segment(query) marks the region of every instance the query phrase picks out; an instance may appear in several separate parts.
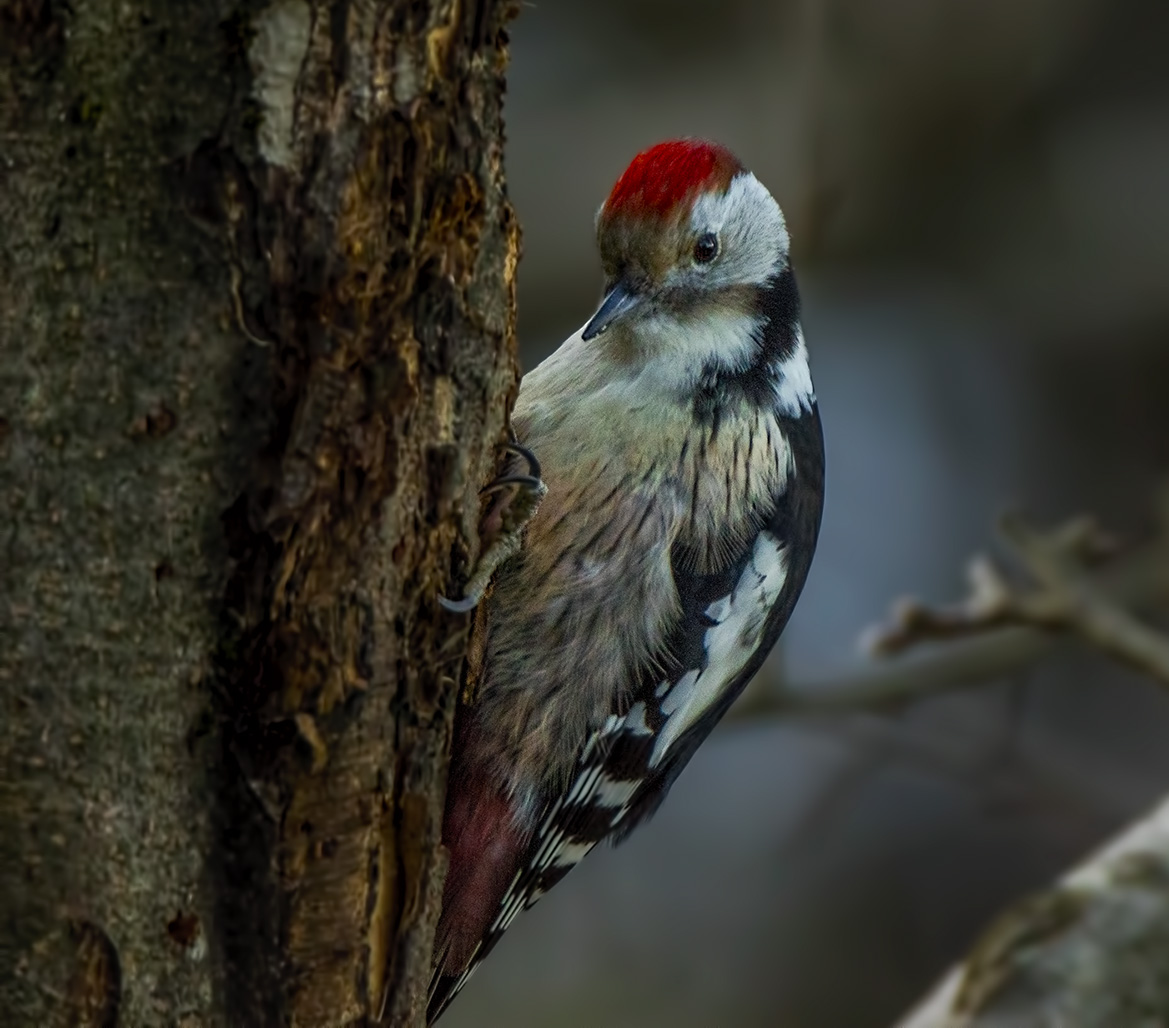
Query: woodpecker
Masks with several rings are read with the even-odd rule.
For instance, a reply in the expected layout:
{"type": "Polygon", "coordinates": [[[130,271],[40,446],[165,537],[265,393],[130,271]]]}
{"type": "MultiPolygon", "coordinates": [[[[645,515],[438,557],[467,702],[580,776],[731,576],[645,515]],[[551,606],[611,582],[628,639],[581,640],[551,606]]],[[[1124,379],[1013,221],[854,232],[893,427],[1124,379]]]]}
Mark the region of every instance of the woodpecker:
{"type": "MultiPolygon", "coordinates": [[[[601,840],[620,841],[657,809],[680,772],[762,663],[787,623],[807,575],[819,532],[824,482],[823,444],[783,214],[766,188],[724,146],[692,139],[661,143],[637,155],[617,181],[597,216],[597,238],[605,281],[602,303],[587,323],[523,379],[512,418],[516,441],[495,491],[522,493],[525,523],[474,576],[472,595],[449,609],[470,609],[494,574],[492,590],[479,613],[484,640],[477,699],[457,713],[443,835],[449,856],[428,1013],[432,1025],[521,910],[533,905],[601,840]]],[[[484,519],[499,522],[509,506],[498,499],[484,519]]]]}

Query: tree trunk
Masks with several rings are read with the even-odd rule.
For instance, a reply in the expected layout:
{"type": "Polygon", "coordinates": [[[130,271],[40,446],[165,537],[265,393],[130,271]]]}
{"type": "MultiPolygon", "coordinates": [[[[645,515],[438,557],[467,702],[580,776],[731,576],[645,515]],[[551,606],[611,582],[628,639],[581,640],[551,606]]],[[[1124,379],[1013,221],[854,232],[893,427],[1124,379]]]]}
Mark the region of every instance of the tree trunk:
{"type": "Polygon", "coordinates": [[[501,109],[509,3],[492,0],[276,0],[266,6],[210,0],[0,0],[0,841],[0,1008],[5,1026],[290,1025],[419,1024],[441,883],[440,837],[445,760],[467,625],[436,605],[476,557],[477,488],[491,473],[515,390],[514,281],[519,235],[503,182],[501,109]]]}

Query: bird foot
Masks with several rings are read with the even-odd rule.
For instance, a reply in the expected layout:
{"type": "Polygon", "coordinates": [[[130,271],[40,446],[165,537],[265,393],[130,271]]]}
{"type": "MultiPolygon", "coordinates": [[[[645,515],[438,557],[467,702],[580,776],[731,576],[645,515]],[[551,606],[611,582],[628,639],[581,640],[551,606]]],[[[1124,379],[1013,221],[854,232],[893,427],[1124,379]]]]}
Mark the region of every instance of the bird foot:
{"type": "Polygon", "coordinates": [[[453,613],[468,613],[481,602],[497,569],[521,550],[524,530],[537,511],[548,488],[542,480],[539,462],[530,450],[514,441],[505,444],[506,451],[522,459],[528,466],[527,474],[510,473],[499,476],[481,490],[480,496],[499,495],[483,518],[480,528],[480,534],[485,546],[466,584],[463,598],[456,601],[441,595],[437,599],[443,608],[453,613]]]}

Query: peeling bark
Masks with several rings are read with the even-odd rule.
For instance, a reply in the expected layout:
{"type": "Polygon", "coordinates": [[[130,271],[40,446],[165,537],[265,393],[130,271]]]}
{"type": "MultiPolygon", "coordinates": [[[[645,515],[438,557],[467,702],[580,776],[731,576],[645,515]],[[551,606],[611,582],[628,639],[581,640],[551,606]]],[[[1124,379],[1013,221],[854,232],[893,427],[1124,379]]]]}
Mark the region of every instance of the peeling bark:
{"type": "Polygon", "coordinates": [[[274,0],[272,4],[0,0],[0,680],[0,1005],[8,1025],[341,1025],[419,1023],[441,883],[440,833],[445,759],[468,626],[436,605],[475,558],[478,487],[491,473],[516,385],[513,294],[519,232],[503,186],[501,110],[509,3],[274,0]]]}

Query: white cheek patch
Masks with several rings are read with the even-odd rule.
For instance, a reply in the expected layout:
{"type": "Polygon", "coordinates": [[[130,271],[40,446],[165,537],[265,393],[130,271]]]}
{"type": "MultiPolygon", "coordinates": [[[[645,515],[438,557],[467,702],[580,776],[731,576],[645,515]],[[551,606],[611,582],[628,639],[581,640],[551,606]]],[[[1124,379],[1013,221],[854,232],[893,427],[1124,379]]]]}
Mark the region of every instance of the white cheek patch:
{"type": "Polygon", "coordinates": [[[691,226],[696,235],[709,230],[719,234],[722,255],[706,270],[706,279],[711,287],[738,284],[763,285],[786,261],[790,246],[790,239],[781,209],[763,184],[750,172],[742,172],[733,179],[724,194],[701,194],[692,207],[691,226]]]}
{"type": "Polygon", "coordinates": [[[737,371],[748,366],[758,347],[757,340],[763,325],[762,319],[734,312],[715,312],[706,318],[681,320],[665,312],[645,318],[636,324],[636,343],[649,357],[641,371],[634,377],[614,380],[604,391],[607,395],[628,394],[623,402],[630,405],[644,402],[646,395],[675,395],[691,391],[701,371],[712,362],[728,370],[737,371]]]}
{"type": "Polygon", "coordinates": [[[776,379],[776,409],[790,417],[799,417],[805,412],[810,412],[815,402],[815,395],[809,366],[807,349],[801,326],[797,325],[795,329],[795,345],[791,354],[773,366],[776,379]]]}
{"type": "Polygon", "coordinates": [[[710,606],[705,613],[718,623],[706,630],[704,641],[706,664],[702,669],[688,671],[674,686],[660,706],[667,719],[656,740],[650,760],[651,767],[657,767],[679,738],[691,727],[720,699],[729,683],[741,672],[758,648],[766,619],[785,583],[788,570],[785,548],[773,535],[763,532],[757,538],[752,556],[731,593],[710,606]]]}

